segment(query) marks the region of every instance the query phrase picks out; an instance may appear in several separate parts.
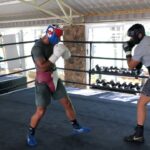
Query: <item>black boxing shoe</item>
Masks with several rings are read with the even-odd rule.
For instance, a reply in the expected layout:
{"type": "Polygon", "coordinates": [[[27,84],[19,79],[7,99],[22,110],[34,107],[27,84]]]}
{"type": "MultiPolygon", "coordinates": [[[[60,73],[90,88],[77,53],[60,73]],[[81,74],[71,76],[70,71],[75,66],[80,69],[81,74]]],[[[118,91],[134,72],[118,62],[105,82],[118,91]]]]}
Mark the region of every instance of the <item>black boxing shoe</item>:
{"type": "Polygon", "coordinates": [[[144,143],[144,135],[143,137],[144,130],[144,126],[141,125],[137,125],[135,128],[135,133],[131,135],[124,137],[124,141],[127,142],[131,142],[140,143],[144,143]]]}
{"type": "Polygon", "coordinates": [[[134,134],[132,135],[131,135],[124,137],[124,141],[126,142],[135,143],[144,143],[145,139],[144,141],[144,136],[137,136],[134,134]]]}

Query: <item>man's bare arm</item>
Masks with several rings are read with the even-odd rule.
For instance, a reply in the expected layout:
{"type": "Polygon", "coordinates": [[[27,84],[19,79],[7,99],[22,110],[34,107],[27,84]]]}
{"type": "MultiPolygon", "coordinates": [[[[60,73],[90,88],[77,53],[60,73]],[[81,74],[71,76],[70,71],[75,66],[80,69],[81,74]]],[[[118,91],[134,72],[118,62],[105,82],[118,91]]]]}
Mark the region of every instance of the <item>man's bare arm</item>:
{"type": "Polygon", "coordinates": [[[127,60],[127,62],[129,69],[132,69],[136,68],[136,67],[140,62],[132,59],[132,57],[128,57],[127,60]]]}
{"type": "Polygon", "coordinates": [[[37,70],[42,71],[49,71],[51,70],[56,66],[48,60],[46,60],[43,58],[39,58],[35,60],[35,64],[37,68],[37,70]]]}

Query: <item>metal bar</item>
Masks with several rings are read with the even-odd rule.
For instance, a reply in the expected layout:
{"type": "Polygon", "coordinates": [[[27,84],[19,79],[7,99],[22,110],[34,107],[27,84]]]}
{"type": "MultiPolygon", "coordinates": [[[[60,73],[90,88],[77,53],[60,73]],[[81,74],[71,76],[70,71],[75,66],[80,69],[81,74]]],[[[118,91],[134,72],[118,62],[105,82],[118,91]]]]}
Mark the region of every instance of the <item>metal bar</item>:
{"type": "MultiPolygon", "coordinates": [[[[102,57],[95,57],[91,56],[92,59],[104,59],[108,60],[106,59],[111,60],[127,60],[124,58],[116,58],[102,57]]],[[[75,55],[71,55],[71,57],[84,58],[86,58],[90,59],[90,56],[81,56],[75,55]]]]}
{"type": "Polygon", "coordinates": [[[119,43],[117,44],[122,44],[126,42],[124,41],[61,41],[61,42],[74,43],[88,43],[88,44],[92,43],[96,43],[99,44],[97,43],[105,44],[109,43],[112,44],[117,43],[115,44],[119,43]]]}
{"type": "Polygon", "coordinates": [[[36,42],[38,40],[33,40],[35,41],[28,41],[20,42],[12,43],[0,44],[0,47],[12,45],[21,44],[26,44],[36,42]]]}
{"type": "Polygon", "coordinates": [[[30,69],[26,69],[19,71],[11,73],[0,75],[0,77],[3,77],[9,75],[15,74],[27,71],[36,69],[34,68],[28,68],[30,69]]]}
{"type": "MultiPolygon", "coordinates": [[[[109,42],[107,41],[62,41],[60,42],[73,43],[85,43],[90,44],[91,43],[104,44],[102,43],[107,44],[105,43],[114,44],[112,43],[121,44],[125,43],[122,41],[109,42]]],[[[39,39],[34,39],[36,40],[30,41],[18,42],[12,43],[0,44],[0,46],[5,46],[19,44],[26,44],[35,42],[39,39]]]]}
{"type": "Polygon", "coordinates": [[[90,84],[83,83],[71,81],[63,80],[61,81],[68,83],[72,83],[77,84],[90,86],[90,84]]]}
{"type": "MultiPolygon", "coordinates": [[[[90,56],[92,57],[88,56],[84,56],[72,55],[71,57],[83,58],[88,59],[92,59],[90,58],[95,59],[100,59],[113,60],[122,60],[122,61],[127,59],[123,58],[115,58],[101,57],[94,57],[90,56]]],[[[26,55],[28,56],[25,56],[13,58],[8,59],[0,60],[0,62],[9,61],[20,59],[24,58],[31,57],[31,55],[26,55]]]]}
{"type": "Polygon", "coordinates": [[[12,61],[14,60],[21,59],[31,57],[31,55],[26,55],[28,56],[17,57],[8,59],[0,60],[0,64],[2,62],[8,61],[12,61]]]}
{"type": "Polygon", "coordinates": [[[111,75],[116,76],[123,76],[130,77],[134,78],[132,77],[139,78],[149,78],[149,76],[145,76],[135,75],[127,75],[123,74],[111,73],[106,73],[102,72],[104,73],[96,72],[92,72],[91,70],[91,74],[98,74],[109,75],[113,76],[111,75]]]}
{"type": "MultiPolygon", "coordinates": [[[[89,57],[90,61],[89,59],[90,65],[89,71],[90,69],[91,71],[92,66],[91,62],[92,64],[92,57],[91,59],[92,55],[92,43],[90,43],[90,59],[89,57]]],[[[89,84],[91,84],[91,72],[89,72],[89,84]]]]}
{"type": "Polygon", "coordinates": [[[61,68],[57,67],[57,69],[65,70],[70,71],[82,72],[86,73],[84,72],[89,73],[89,71],[85,70],[72,69],[66,68],[61,68]]]}

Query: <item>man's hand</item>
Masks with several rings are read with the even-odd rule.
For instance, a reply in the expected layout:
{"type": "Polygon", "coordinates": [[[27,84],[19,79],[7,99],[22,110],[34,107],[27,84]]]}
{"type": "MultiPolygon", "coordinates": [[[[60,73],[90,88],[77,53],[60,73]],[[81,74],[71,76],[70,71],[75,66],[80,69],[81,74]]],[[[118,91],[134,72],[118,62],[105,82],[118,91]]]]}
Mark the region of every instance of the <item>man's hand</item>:
{"type": "Polygon", "coordinates": [[[55,69],[56,67],[54,66],[56,65],[51,62],[44,59],[46,58],[37,58],[39,59],[35,59],[36,70],[37,69],[39,71],[50,71],[55,69]]]}
{"type": "Polygon", "coordinates": [[[131,54],[133,53],[131,52],[133,47],[135,46],[134,42],[131,40],[130,40],[124,43],[123,44],[123,50],[125,51],[126,55],[127,58],[133,56],[131,54]]]}

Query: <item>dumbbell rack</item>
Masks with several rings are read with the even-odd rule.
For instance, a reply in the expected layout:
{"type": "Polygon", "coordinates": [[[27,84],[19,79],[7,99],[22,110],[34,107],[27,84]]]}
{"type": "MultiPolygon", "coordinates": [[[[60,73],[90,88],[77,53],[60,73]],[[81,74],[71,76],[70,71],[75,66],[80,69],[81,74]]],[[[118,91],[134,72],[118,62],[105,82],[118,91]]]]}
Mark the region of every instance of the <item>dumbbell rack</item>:
{"type": "Polygon", "coordinates": [[[142,76],[138,75],[138,73],[134,72],[136,73],[128,72],[130,71],[126,72],[120,72],[122,71],[119,72],[115,71],[117,72],[111,71],[97,71],[94,69],[93,69],[89,72],[92,74],[98,74],[111,75],[120,76],[124,76],[138,78],[149,78],[146,76],[142,76]]]}
{"type": "Polygon", "coordinates": [[[111,91],[118,92],[126,93],[135,94],[140,92],[140,87],[141,89],[140,85],[139,88],[135,90],[126,88],[121,88],[124,86],[120,85],[120,87],[118,86],[114,87],[116,86],[112,87],[110,87],[109,84],[105,83],[107,84],[103,86],[101,86],[97,84],[94,84],[90,87],[96,89],[111,91]]]}
{"type": "Polygon", "coordinates": [[[127,89],[121,90],[123,89],[118,89],[106,87],[99,87],[98,85],[94,85],[94,83],[91,87],[92,89],[96,89],[109,91],[118,92],[125,93],[134,94],[139,93],[139,91],[125,90],[127,89]]]}
{"type": "MultiPolygon", "coordinates": [[[[120,69],[120,71],[116,69],[115,71],[115,69],[112,71],[109,70],[96,68],[96,69],[97,70],[93,69],[90,71],[91,75],[97,74],[110,75],[117,76],[121,76],[134,77],[135,79],[140,78],[148,78],[148,76],[140,76],[137,72],[136,70],[128,71],[124,69],[121,71],[120,69]]],[[[96,89],[105,90],[117,92],[121,92],[126,93],[135,94],[140,92],[140,88],[137,89],[139,90],[135,90],[126,88],[122,89],[124,88],[113,87],[113,88],[109,86],[106,85],[108,84],[104,83],[107,84],[103,86],[101,86],[97,84],[93,84],[92,83],[91,88],[96,89]]]]}

